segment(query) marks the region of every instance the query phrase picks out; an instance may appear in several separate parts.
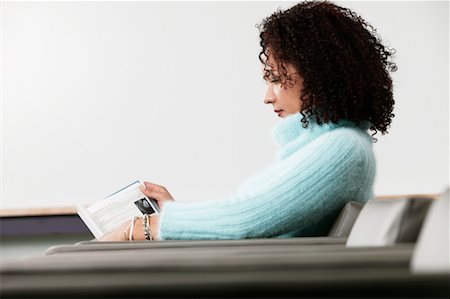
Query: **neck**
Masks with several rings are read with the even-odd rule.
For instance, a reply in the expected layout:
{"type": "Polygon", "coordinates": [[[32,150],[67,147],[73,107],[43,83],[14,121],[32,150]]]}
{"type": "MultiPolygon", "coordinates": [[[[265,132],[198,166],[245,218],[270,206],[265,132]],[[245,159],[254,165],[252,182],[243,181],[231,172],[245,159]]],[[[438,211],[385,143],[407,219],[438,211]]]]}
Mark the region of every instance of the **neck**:
{"type": "Polygon", "coordinates": [[[363,121],[358,126],[350,120],[340,120],[337,124],[333,123],[326,123],[318,124],[315,119],[312,118],[308,119],[308,125],[305,129],[301,120],[303,116],[300,112],[295,114],[289,115],[279,121],[272,130],[272,136],[275,142],[282,148],[284,148],[294,141],[302,144],[306,143],[325,132],[329,131],[342,126],[358,127],[363,130],[367,130],[370,126],[368,121],[363,121]]]}

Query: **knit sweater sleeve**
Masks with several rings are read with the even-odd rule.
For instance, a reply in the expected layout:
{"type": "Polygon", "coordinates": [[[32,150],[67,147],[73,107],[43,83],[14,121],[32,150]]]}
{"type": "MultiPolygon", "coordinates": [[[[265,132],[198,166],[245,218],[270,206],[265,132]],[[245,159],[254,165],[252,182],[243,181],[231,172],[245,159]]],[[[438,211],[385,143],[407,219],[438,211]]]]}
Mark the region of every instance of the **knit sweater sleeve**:
{"type": "Polygon", "coordinates": [[[339,128],[322,135],[300,148],[285,159],[278,161],[250,181],[254,183],[229,197],[216,200],[192,202],[168,202],[161,213],[159,237],[163,239],[236,239],[271,237],[282,235],[312,224],[328,210],[342,206],[344,202],[362,193],[367,186],[371,185],[373,178],[373,166],[367,156],[369,145],[359,132],[346,128],[339,128]]]}

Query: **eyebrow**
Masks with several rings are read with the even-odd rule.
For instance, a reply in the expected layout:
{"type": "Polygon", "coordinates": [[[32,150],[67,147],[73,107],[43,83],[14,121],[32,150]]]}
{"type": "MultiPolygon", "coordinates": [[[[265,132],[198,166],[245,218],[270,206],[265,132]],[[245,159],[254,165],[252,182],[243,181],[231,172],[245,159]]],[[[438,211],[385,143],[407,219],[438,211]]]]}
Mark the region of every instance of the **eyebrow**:
{"type": "Polygon", "coordinates": [[[267,71],[270,75],[274,75],[278,74],[278,71],[277,70],[270,69],[268,70],[264,70],[267,71]]]}
{"type": "Polygon", "coordinates": [[[275,70],[276,71],[270,70],[264,70],[263,80],[264,79],[265,81],[268,77],[273,76],[278,77],[279,75],[277,71],[275,70]],[[268,75],[265,74],[269,73],[268,74],[268,75]]]}

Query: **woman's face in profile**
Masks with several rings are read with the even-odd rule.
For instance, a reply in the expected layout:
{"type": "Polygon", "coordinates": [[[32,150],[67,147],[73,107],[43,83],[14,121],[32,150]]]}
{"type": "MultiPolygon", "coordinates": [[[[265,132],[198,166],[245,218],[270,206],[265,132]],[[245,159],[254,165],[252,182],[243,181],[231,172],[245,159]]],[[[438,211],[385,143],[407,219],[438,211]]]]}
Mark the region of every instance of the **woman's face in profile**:
{"type": "Polygon", "coordinates": [[[275,66],[277,65],[269,54],[268,64],[263,71],[263,78],[266,70],[269,71],[269,77],[263,79],[267,82],[267,87],[264,98],[264,103],[272,105],[275,113],[277,113],[279,117],[283,117],[300,112],[301,104],[300,97],[303,86],[303,82],[302,79],[292,64],[285,65],[288,76],[291,76],[292,80],[292,84],[281,84],[282,80],[275,66]]]}

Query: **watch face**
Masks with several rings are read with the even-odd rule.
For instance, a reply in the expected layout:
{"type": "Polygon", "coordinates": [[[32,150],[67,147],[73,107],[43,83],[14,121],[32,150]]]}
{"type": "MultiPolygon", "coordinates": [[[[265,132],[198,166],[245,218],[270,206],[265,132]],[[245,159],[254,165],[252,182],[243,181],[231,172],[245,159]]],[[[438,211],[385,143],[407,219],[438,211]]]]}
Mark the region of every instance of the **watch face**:
{"type": "Polygon", "coordinates": [[[150,203],[145,197],[134,202],[135,204],[138,208],[143,214],[149,214],[149,215],[154,213],[155,212],[150,203]]]}

